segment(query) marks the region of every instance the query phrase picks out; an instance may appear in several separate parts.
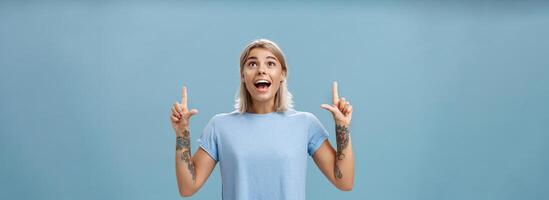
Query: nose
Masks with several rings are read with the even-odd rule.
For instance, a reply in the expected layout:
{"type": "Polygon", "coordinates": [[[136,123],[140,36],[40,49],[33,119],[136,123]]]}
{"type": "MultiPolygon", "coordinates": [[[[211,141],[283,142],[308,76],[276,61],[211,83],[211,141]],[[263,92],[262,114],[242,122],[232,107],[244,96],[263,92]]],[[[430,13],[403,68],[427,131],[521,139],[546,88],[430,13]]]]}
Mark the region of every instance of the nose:
{"type": "Polygon", "coordinates": [[[266,67],[262,64],[261,63],[258,67],[258,71],[257,69],[258,75],[265,74],[266,74],[266,67]]]}

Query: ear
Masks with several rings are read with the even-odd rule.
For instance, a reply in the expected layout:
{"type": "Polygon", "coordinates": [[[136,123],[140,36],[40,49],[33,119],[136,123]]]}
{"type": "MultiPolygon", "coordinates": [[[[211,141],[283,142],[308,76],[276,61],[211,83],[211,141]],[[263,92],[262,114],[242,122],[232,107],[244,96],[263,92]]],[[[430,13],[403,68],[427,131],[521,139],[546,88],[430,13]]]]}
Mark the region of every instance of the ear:
{"type": "Polygon", "coordinates": [[[286,72],[284,69],[282,72],[282,78],[281,82],[284,82],[286,78],[286,72]]]}
{"type": "Polygon", "coordinates": [[[241,73],[241,78],[240,76],[241,80],[242,83],[245,82],[243,73],[241,73]]]}

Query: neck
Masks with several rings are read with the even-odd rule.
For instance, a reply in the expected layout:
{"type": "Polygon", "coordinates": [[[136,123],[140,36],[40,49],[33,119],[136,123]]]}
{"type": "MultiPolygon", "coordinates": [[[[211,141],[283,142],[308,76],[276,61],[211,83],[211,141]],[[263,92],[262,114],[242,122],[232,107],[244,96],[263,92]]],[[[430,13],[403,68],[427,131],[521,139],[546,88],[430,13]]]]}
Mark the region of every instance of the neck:
{"type": "Polygon", "coordinates": [[[253,101],[252,106],[252,113],[259,114],[265,114],[270,113],[275,111],[274,104],[274,97],[273,99],[265,102],[261,102],[253,101]]]}

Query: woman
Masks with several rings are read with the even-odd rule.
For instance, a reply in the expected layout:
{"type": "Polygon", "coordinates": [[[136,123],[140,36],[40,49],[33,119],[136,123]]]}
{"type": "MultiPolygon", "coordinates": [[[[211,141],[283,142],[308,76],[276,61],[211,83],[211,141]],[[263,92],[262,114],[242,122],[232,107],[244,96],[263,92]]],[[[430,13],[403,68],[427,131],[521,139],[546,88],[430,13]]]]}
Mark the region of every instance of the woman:
{"type": "Polygon", "coordinates": [[[328,133],[316,117],[310,113],[293,110],[291,95],[287,89],[287,76],[288,72],[283,54],[279,47],[271,41],[262,39],[251,42],[243,51],[240,60],[240,73],[241,85],[239,95],[236,100],[235,112],[215,115],[209,122],[198,140],[200,146],[194,156],[191,154],[189,124],[191,116],[198,114],[197,109],[187,109],[187,91],[183,86],[181,103],[176,102],[172,107],[171,123],[176,134],[176,173],[180,196],[192,196],[205,182],[219,160],[222,179],[222,199],[305,199],[305,182],[308,156],[312,157],[319,168],[331,183],[340,190],[351,191],[354,180],[354,160],[349,129],[352,115],[352,106],[343,98],[338,98],[337,83],[334,82],[332,90],[333,100],[332,105],[324,104],[320,106],[331,112],[336,125],[337,150],[335,150],[327,139],[328,133]]]}

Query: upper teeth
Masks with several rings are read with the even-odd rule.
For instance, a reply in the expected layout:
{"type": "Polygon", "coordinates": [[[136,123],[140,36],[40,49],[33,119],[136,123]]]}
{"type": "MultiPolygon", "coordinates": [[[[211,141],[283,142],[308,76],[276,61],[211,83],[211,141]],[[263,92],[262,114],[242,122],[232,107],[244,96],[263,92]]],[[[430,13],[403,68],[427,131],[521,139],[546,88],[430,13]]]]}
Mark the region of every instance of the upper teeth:
{"type": "Polygon", "coordinates": [[[260,80],[256,81],[256,84],[261,83],[270,83],[266,80],[260,80]]]}

